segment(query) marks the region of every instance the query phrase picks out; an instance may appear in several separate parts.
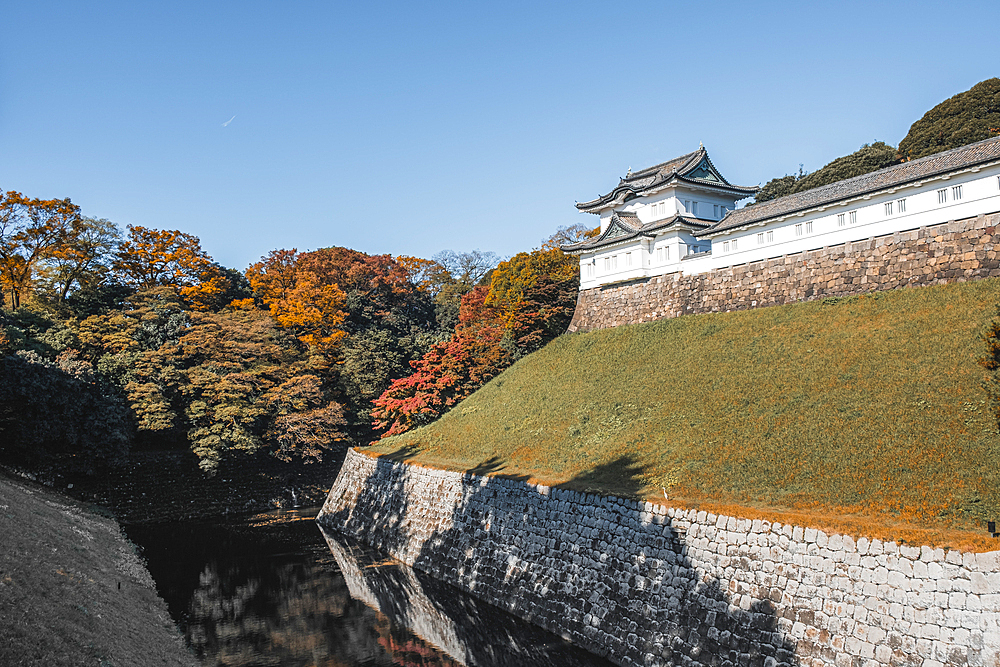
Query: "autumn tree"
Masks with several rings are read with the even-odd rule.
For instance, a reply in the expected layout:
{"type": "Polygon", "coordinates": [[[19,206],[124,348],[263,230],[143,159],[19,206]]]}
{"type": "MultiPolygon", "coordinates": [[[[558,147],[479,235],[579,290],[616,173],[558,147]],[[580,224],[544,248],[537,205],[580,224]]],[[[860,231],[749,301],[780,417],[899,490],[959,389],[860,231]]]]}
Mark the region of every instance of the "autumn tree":
{"type": "Polygon", "coordinates": [[[409,362],[420,357],[435,340],[431,294],[436,289],[431,283],[445,270],[432,262],[415,258],[397,259],[387,255],[370,255],[346,248],[333,247],[305,253],[288,250],[274,251],[252,266],[247,273],[255,295],[269,310],[277,322],[331,361],[331,380],[336,382],[344,401],[349,432],[359,440],[369,435],[371,401],[382,393],[391,381],[411,373],[409,362]]]}
{"type": "Polygon", "coordinates": [[[10,295],[12,308],[19,308],[25,291],[30,283],[39,263],[64,244],[71,229],[80,219],[80,209],[68,199],[58,200],[44,200],[28,198],[14,190],[4,193],[0,192],[0,280],[10,295]]]}
{"type": "Polygon", "coordinates": [[[175,230],[161,230],[129,225],[127,238],[120,244],[112,266],[122,281],[138,290],[143,290],[161,286],[184,287],[198,284],[213,262],[201,247],[198,237],[175,230]]]}
{"type": "Polygon", "coordinates": [[[124,309],[89,318],[78,325],[82,353],[103,374],[123,389],[136,421],[141,439],[167,444],[187,440],[204,470],[213,471],[224,460],[264,451],[285,460],[319,460],[325,450],[342,438],[339,426],[344,422],[341,406],[333,399],[332,386],[323,379],[330,371],[323,358],[308,354],[307,349],[265,312],[254,308],[192,311],[171,287],[163,287],[134,294],[124,309]]]}
{"type": "Polygon", "coordinates": [[[346,296],[336,283],[328,282],[324,284],[320,277],[300,265],[300,255],[294,249],[273,251],[249,268],[246,274],[254,294],[261,300],[277,323],[295,334],[299,340],[320,353],[331,355],[335,353],[345,335],[342,326],[347,315],[344,311],[346,296]]]}
{"type": "Polygon", "coordinates": [[[48,285],[57,302],[64,303],[74,287],[96,286],[104,280],[110,270],[121,236],[119,228],[111,220],[86,217],[80,217],[72,221],[62,242],[53,248],[44,261],[40,272],[42,280],[48,285]]]}
{"type": "Polygon", "coordinates": [[[546,241],[550,248],[520,254],[498,265],[491,273],[490,286],[476,286],[462,296],[458,322],[449,340],[436,344],[418,360],[411,362],[412,374],[394,381],[374,403],[372,414],[375,428],[384,430],[384,435],[394,435],[432,421],[508,367],[520,357],[533,351],[564,331],[572,316],[579,284],[577,260],[552,246],[559,240],[551,238],[546,241]]]}
{"type": "Polygon", "coordinates": [[[375,401],[371,412],[375,429],[383,430],[383,437],[395,435],[433,421],[509,365],[509,352],[501,345],[504,329],[496,311],[485,304],[489,289],[481,285],[462,296],[459,322],[449,340],[435,344],[419,359],[410,363],[413,372],[407,376],[393,381],[375,401]]]}
{"type": "Polygon", "coordinates": [[[496,253],[477,250],[466,252],[456,252],[449,249],[434,255],[434,261],[443,267],[447,273],[442,275],[442,283],[434,295],[435,319],[441,329],[451,331],[458,325],[461,299],[477,285],[488,282],[490,274],[500,260],[496,253]]]}
{"type": "Polygon", "coordinates": [[[410,281],[419,290],[433,296],[437,294],[444,285],[454,281],[451,272],[442,264],[438,261],[409,256],[398,256],[394,259],[406,272],[410,281]]]}
{"type": "Polygon", "coordinates": [[[547,250],[560,247],[560,246],[579,242],[594,238],[599,236],[601,230],[600,225],[594,227],[580,223],[576,223],[572,225],[560,227],[542,243],[542,249],[547,250]]]}

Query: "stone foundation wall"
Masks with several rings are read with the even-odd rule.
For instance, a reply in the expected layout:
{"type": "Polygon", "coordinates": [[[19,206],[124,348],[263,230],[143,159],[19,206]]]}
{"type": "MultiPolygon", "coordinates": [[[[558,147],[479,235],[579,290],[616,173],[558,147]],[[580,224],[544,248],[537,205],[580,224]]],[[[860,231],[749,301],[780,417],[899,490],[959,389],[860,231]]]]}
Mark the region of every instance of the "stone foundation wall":
{"type": "Polygon", "coordinates": [[[701,665],[883,667],[998,666],[1000,653],[1000,552],[973,554],[828,534],[814,529],[578,493],[511,480],[435,470],[363,455],[351,450],[318,518],[322,524],[380,549],[399,560],[571,640],[621,665],[701,665]]]}
{"type": "Polygon", "coordinates": [[[844,296],[868,292],[1000,276],[1000,261],[994,248],[1000,214],[994,213],[903,232],[693,275],[674,273],[617,285],[594,288],[580,292],[570,331],[598,329],[690,314],[746,309],[833,296],[844,296]]]}

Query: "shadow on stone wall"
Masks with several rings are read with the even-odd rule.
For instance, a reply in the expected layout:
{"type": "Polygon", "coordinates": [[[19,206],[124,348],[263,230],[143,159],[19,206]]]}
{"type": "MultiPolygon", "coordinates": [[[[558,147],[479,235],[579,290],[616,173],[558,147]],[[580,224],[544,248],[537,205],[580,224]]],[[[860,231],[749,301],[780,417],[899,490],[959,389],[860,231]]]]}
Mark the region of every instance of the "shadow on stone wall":
{"type": "MultiPolygon", "coordinates": [[[[523,479],[491,478],[487,484],[467,473],[463,479],[463,495],[454,508],[448,529],[433,531],[425,540],[413,566],[562,636],[623,665],[735,665],[794,664],[794,645],[780,633],[774,607],[766,599],[750,604],[750,582],[729,584],[725,590],[710,573],[698,575],[682,533],[669,517],[648,515],[642,503],[573,492],[613,478],[616,486],[638,494],[643,487],[641,466],[627,455],[583,473],[545,496],[539,493],[524,504],[523,479]]],[[[502,465],[494,459],[477,467],[476,471],[502,473],[502,465]]],[[[460,623],[456,630],[461,641],[472,642],[460,623]]],[[[396,514],[386,517],[392,526],[400,526],[396,514]]],[[[740,571],[751,572],[754,566],[744,563],[740,571]]]]}
{"type": "Polygon", "coordinates": [[[384,614],[394,624],[407,629],[441,649],[462,664],[471,666],[526,667],[611,667],[611,663],[569,643],[557,636],[505,613],[426,574],[412,569],[397,561],[387,560],[377,552],[349,538],[324,531],[324,536],[348,584],[352,596],[384,614]]]}

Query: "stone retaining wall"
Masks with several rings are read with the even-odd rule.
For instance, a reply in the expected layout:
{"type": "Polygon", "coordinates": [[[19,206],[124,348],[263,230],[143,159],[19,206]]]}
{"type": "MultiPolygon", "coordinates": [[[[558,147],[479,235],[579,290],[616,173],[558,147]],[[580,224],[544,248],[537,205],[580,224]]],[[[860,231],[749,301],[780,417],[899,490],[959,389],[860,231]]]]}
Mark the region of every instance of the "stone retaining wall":
{"type": "Polygon", "coordinates": [[[794,665],[851,667],[948,666],[998,667],[1000,658],[1000,552],[973,554],[828,534],[813,529],[577,493],[513,480],[434,470],[361,454],[351,450],[318,518],[324,525],[380,549],[399,560],[571,640],[622,665],[794,665]]]}
{"type": "Polygon", "coordinates": [[[966,219],[726,268],[700,274],[685,275],[679,272],[581,291],[569,331],[582,331],[637,323],[689,314],[747,309],[832,296],[844,296],[868,292],[1000,276],[1000,261],[994,248],[1000,214],[995,213],[966,219]]]}

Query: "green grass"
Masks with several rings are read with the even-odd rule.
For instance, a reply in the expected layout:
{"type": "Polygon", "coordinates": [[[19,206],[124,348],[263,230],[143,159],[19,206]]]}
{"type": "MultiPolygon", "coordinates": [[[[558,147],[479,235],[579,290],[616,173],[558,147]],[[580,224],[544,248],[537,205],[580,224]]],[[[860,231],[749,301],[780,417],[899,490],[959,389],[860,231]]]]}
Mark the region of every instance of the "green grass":
{"type": "Polygon", "coordinates": [[[933,528],[981,529],[985,520],[1000,516],[1000,436],[988,409],[983,370],[975,361],[986,351],[981,336],[1000,304],[1000,281],[986,280],[720,314],[699,315],[561,337],[513,366],[432,425],[375,443],[368,451],[438,467],[521,477],[609,494],[661,499],[665,489],[673,503],[723,503],[834,516],[851,515],[868,524],[899,520],[933,528]]]}
{"type": "Polygon", "coordinates": [[[145,665],[193,666],[197,661],[187,651],[150,579],[114,520],[93,512],[74,501],[25,482],[14,482],[0,476],[0,534],[3,540],[0,561],[0,664],[31,666],[92,665],[102,667],[145,665]]]}

